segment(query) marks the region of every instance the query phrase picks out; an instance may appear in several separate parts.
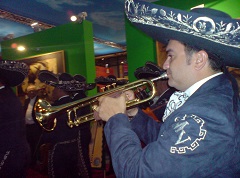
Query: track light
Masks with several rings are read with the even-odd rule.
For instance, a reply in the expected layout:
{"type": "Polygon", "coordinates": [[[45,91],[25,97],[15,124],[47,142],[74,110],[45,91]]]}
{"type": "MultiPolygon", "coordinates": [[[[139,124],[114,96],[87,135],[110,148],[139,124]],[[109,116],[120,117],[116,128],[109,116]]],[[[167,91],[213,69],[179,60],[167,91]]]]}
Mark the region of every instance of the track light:
{"type": "Polygon", "coordinates": [[[36,23],[32,23],[31,26],[33,28],[34,32],[39,32],[45,30],[38,22],[34,22],[36,23]]]}
{"type": "Polygon", "coordinates": [[[79,13],[79,14],[75,16],[76,15],[71,16],[70,20],[71,18],[71,21],[75,22],[82,23],[82,21],[86,19],[87,15],[87,12],[83,12],[79,13]]]}
{"type": "Polygon", "coordinates": [[[3,37],[4,42],[5,40],[9,40],[14,38],[14,34],[9,34],[3,37]]]}

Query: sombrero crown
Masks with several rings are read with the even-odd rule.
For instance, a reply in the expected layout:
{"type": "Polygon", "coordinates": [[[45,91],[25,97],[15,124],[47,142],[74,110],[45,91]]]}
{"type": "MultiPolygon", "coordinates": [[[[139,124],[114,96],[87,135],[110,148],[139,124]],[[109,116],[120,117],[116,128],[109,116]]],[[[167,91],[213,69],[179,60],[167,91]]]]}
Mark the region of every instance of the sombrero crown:
{"type": "Polygon", "coordinates": [[[202,8],[194,9],[189,12],[154,4],[136,0],[125,0],[125,12],[127,17],[135,26],[143,31],[154,39],[164,44],[168,43],[168,40],[173,39],[193,46],[199,49],[203,49],[212,54],[216,55],[224,60],[225,65],[235,67],[240,67],[240,20],[233,19],[225,13],[220,11],[207,8],[202,8]]]}

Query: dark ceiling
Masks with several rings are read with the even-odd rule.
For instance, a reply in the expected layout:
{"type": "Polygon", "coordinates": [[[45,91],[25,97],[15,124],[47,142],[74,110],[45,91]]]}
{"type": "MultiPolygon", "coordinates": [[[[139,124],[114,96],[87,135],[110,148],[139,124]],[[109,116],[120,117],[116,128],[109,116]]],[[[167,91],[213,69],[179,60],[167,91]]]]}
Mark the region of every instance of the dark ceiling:
{"type": "MultiPolygon", "coordinates": [[[[83,12],[87,13],[86,21],[87,20],[93,23],[94,45],[94,50],[95,56],[125,52],[126,50],[126,44],[124,18],[124,0],[0,0],[0,41],[6,40],[34,33],[34,29],[30,26],[34,22],[38,22],[44,29],[51,28],[64,24],[69,23],[71,15],[77,15],[83,12]]],[[[150,1],[154,0],[147,0],[150,1]]]]}

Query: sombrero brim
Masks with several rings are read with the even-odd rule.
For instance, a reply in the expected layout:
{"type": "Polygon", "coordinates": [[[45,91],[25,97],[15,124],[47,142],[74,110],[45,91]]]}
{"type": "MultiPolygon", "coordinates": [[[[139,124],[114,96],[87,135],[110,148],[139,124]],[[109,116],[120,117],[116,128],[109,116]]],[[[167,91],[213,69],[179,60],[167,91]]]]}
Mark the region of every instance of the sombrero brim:
{"type": "Polygon", "coordinates": [[[86,78],[83,76],[79,74],[77,74],[72,77],[77,81],[82,82],[86,82],[86,78]]]}
{"type": "Polygon", "coordinates": [[[95,88],[96,87],[96,83],[90,83],[86,85],[85,89],[87,90],[91,90],[95,88]]]}
{"type": "Polygon", "coordinates": [[[28,65],[22,62],[17,61],[3,60],[1,61],[0,62],[0,77],[5,81],[6,85],[11,86],[9,87],[14,87],[20,85],[24,80],[27,76],[29,71],[29,69],[28,65]]]}
{"type": "Polygon", "coordinates": [[[145,63],[145,66],[137,68],[134,73],[135,77],[138,79],[145,79],[154,78],[159,76],[165,71],[156,64],[152,62],[148,61],[145,63]]]}
{"type": "Polygon", "coordinates": [[[146,79],[156,77],[156,74],[154,73],[150,70],[150,71],[145,69],[148,69],[144,66],[142,67],[140,67],[135,70],[134,74],[137,79],[146,79]]]}
{"type": "Polygon", "coordinates": [[[8,71],[2,71],[4,70],[0,71],[0,75],[3,79],[4,77],[4,80],[8,86],[12,87],[20,85],[24,80],[25,78],[25,76],[20,74],[19,72],[15,71],[10,72],[8,71]]]}
{"type": "Polygon", "coordinates": [[[141,1],[135,0],[130,1],[125,1],[125,12],[128,19],[138,28],[147,34],[154,39],[166,45],[168,41],[172,39],[180,41],[198,48],[199,49],[203,49],[207,48],[207,52],[215,54],[219,56],[224,59],[225,65],[233,67],[240,67],[240,26],[240,20],[235,19],[212,16],[208,15],[208,18],[202,14],[194,12],[189,12],[163,6],[141,1]]]}
{"type": "Polygon", "coordinates": [[[105,85],[109,85],[117,82],[117,79],[115,78],[110,77],[106,77],[100,76],[101,77],[97,77],[95,80],[96,83],[98,84],[105,85]]]}
{"type": "Polygon", "coordinates": [[[83,76],[79,74],[77,74],[73,76],[74,80],[76,80],[76,82],[84,83],[85,85],[84,84],[85,87],[78,89],[81,90],[85,90],[83,91],[87,90],[91,90],[95,88],[96,87],[96,83],[86,83],[86,78],[83,76]]]}
{"type": "Polygon", "coordinates": [[[53,86],[58,83],[58,76],[55,74],[47,70],[41,70],[40,72],[39,70],[38,77],[38,78],[41,82],[46,83],[49,85],[53,86]]]}
{"type": "Polygon", "coordinates": [[[118,82],[115,84],[120,85],[124,85],[128,83],[130,81],[126,79],[121,79],[116,81],[118,82]]]}

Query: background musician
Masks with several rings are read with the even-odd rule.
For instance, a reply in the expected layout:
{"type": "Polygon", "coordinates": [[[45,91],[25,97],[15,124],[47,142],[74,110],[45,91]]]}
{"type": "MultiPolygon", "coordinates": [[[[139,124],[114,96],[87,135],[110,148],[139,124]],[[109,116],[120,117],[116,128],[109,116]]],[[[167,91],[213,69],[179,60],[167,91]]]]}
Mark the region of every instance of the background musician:
{"type": "MultiPolygon", "coordinates": [[[[48,132],[44,132],[43,138],[45,143],[51,143],[51,148],[48,157],[48,173],[49,177],[69,177],[73,178],[80,177],[91,177],[90,162],[88,153],[84,150],[87,150],[89,145],[90,138],[89,133],[89,127],[83,127],[87,130],[86,134],[87,142],[83,139],[85,136],[85,132],[81,132],[81,127],[75,127],[71,128],[67,125],[67,121],[68,117],[67,112],[57,115],[57,123],[56,128],[52,131],[48,132]]],[[[54,87],[52,98],[53,102],[52,106],[57,106],[73,102],[72,93],[78,91],[82,85],[79,85],[70,74],[64,73],[57,75],[53,74],[48,71],[40,71],[38,76],[39,80],[45,83],[54,87]]]]}
{"type": "Polygon", "coordinates": [[[26,134],[28,142],[30,146],[31,152],[31,161],[30,166],[33,168],[35,168],[37,161],[39,161],[39,152],[40,142],[42,131],[42,129],[38,123],[37,123],[35,114],[34,110],[34,106],[38,99],[39,99],[38,94],[38,90],[35,85],[31,84],[27,87],[26,91],[27,97],[24,102],[25,119],[26,127],[26,134]]]}
{"type": "MultiPolygon", "coordinates": [[[[144,107],[143,110],[143,111],[149,115],[154,119],[157,121],[162,121],[162,118],[167,104],[170,97],[176,90],[175,88],[171,87],[169,87],[168,82],[166,79],[164,80],[159,80],[154,82],[156,90],[156,95],[153,100],[152,102],[149,102],[149,106],[144,107]]],[[[145,64],[145,66],[137,68],[134,73],[135,77],[138,79],[150,79],[150,80],[159,76],[166,71],[163,70],[163,69],[153,62],[147,61],[145,64]]]]}
{"type": "Polygon", "coordinates": [[[0,149],[0,177],[4,178],[21,177],[26,177],[26,173],[28,166],[30,158],[30,149],[26,139],[25,127],[24,112],[22,105],[19,99],[14,92],[11,87],[17,86],[21,84],[27,75],[29,70],[28,66],[24,63],[16,61],[5,60],[1,60],[0,63],[0,140],[1,144],[0,149]]]}
{"type": "MultiPolygon", "coordinates": [[[[84,167],[88,173],[88,174],[90,178],[92,174],[91,171],[91,167],[89,153],[89,147],[88,145],[90,144],[92,136],[91,135],[91,131],[90,122],[86,122],[84,123],[83,123],[78,126],[79,132],[79,136],[81,148],[81,153],[85,167],[84,167]]],[[[79,74],[77,74],[73,76],[73,78],[77,85],[78,83],[80,87],[76,87],[75,91],[72,92],[72,95],[73,101],[76,101],[87,97],[86,92],[87,90],[91,90],[95,88],[96,84],[94,83],[87,83],[86,78],[83,76],[79,74]]],[[[89,105],[78,110],[77,111],[77,115],[78,117],[90,113],[91,109],[89,105]]]]}

